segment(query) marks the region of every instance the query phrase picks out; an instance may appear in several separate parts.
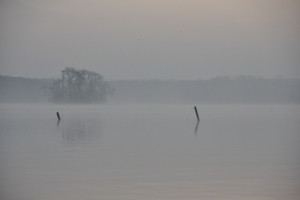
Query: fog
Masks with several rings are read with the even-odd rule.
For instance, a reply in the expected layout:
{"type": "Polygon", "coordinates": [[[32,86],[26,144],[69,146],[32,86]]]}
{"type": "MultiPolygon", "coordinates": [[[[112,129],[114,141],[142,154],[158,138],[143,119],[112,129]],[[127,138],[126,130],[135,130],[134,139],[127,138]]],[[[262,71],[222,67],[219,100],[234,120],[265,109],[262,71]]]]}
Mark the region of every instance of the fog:
{"type": "Polygon", "coordinates": [[[23,0],[2,0],[0,4],[0,74],[33,78],[53,78],[59,76],[61,70],[65,67],[82,68],[100,73],[110,80],[147,79],[175,79],[184,80],[207,79],[219,76],[227,76],[250,75],[271,78],[279,75],[289,78],[299,78],[299,52],[300,48],[299,35],[300,28],[299,17],[300,2],[296,0],[230,0],[226,1],[208,0],[162,0],[141,1],[137,0],[115,1],[105,0],[97,1],[91,0],[83,1],[73,0],[51,1],[23,0]]]}
{"type": "Polygon", "coordinates": [[[0,5],[0,75],[8,77],[1,80],[1,102],[44,102],[49,100],[46,88],[51,86],[51,80],[61,77],[61,71],[67,67],[92,71],[98,73],[115,88],[115,93],[107,99],[112,102],[161,102],[256,103],[292,103],[299,102],[298,81],[300,74],[299,67],[300,37],[300,3],[295,0],[247,0],[241,1],[193,0],[183,1],[163,0],[141,1],[137,0],[117,1],[104,0],[100,1],[89,0],[85,1],[70,0],[54,1],[20,0],[1,0],[0,5]],[[236,79],[236,77],[245,77],[244,81],[221,81],[222,77],[226,79],[236,79]],[[14,79],[13,77],[29,78],[28,80],[14,79]]]}
{"type": "Polygon", "coordinates": [[[85,0],[0,0],[0,200],[93,200],[106,199],[117,200],[180,199],[243,200],[253,199],[268,200],[281,199],[298,200],[300,196],[299,124],[300,112],[300,39],[300,0],[85,0]]]}

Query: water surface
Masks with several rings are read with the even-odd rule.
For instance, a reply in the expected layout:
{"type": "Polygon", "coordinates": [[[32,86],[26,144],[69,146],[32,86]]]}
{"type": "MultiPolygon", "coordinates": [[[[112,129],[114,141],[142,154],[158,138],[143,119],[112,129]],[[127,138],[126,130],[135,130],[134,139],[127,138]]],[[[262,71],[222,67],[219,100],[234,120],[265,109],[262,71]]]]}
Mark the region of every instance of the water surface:
{"type": "Polygon", "coordinates": [[[299,199],[300,174],[299,149],[300,136],[299,131],[300,105],[197,105],[201,121],[198,125],[193,109],[193,105],[22,105],[2,104],[0,108],[0,155],[1,199],[28,200],[104,200],[196,199],[230,200],[239,199],[271,199],[299,199]],[[56,111],[60,112],[62,120],[57,122],[56,111]]]}

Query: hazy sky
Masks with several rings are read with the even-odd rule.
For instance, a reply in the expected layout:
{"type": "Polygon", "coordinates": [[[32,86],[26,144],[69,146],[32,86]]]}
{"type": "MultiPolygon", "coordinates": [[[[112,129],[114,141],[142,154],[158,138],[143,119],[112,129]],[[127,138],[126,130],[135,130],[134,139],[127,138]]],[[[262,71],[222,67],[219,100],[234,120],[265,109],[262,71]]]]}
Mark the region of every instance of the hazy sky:
{"type": "Polygon", "coordinates": [[[0,0],[0,74],[17,76],[34,77],[56,77],[64,67],[69,66],[88,69],[101,73],[108,79],[206,79],[217,76],[230,75],[249,75],[269,77],[279,76],[290,77],[300,77],[300,0],[294,0],[83,0],[0,0]]]}

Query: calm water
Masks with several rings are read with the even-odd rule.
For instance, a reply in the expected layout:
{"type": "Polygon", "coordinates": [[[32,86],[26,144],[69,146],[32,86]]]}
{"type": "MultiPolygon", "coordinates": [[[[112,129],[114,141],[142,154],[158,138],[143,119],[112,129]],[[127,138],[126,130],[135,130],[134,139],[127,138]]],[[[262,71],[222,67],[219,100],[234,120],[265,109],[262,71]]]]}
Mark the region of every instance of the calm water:
{"type": "Polygon", "coordinates": [[[299,155],[300,133],[300,105],[198,105],[201,121],[197,124],[192,105],[104,105],[100,106],[68,105],[0,105],[0,184],[1,199],[24,200],[133,200],[187,199],[240,200],[246,199],[265,200],[300,199],[300,159],[299,155]],[[57,124],[56,111],[60,112],[62,120],[57,124]]]}

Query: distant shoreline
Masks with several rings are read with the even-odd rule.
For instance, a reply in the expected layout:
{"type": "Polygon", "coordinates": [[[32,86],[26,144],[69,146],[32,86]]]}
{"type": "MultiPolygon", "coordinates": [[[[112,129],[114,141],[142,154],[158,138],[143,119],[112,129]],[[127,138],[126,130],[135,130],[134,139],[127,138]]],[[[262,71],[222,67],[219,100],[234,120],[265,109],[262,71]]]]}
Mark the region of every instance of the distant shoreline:
{"type": "MultiPolygon", "coordinates": [[[[248,76],[240,76],[236,77],[218,77],[207,80],[115,80],[107,81],[114,89],[114,93],[107,98],[107,103],[191,103],[214,104],[300,104],[300,79],[278,78],[259,78],[248,76]]],[[[45,103],[49,102],[47,94],[47,87],[49,87],[52,79],[37,79],[20,77],[4,76],[0,75],[0,103],[45,103]]]]}

